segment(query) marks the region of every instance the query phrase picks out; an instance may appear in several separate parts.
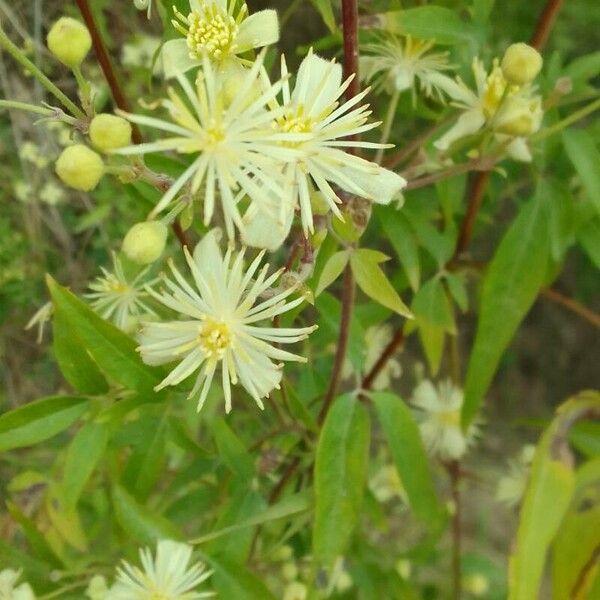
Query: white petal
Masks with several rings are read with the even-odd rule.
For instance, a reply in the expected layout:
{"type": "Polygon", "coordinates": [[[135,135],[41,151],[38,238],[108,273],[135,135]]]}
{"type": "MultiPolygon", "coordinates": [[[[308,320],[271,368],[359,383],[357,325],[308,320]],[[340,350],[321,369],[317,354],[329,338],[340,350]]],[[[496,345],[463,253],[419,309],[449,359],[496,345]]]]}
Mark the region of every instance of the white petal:
{"type": "Polygon", "coordinates": [[[242,238],[244,244],[253,247],[260,248],[264,248],[270,251],[274,251],[281,246],[289,234],[293,220],[294,214],[294,209],[292,204],[284,201],[286,206],[283,221],[281,218],[279,210],[276,217],[269,212],[261,210],[256,202],[252,203],[244,216],[244,231],[242,238]]]}
{"type": "Polygon", "coordinates": [[[438,149],[444,151],[448,149],[454,141],[475,133],[481,129],[485,122],[485,117],[480,109],[473,109],[465,112],[460,116],[454,126],[449,130],[440,138],[434,142],[434,146],[438,149]]]}
{"type": "Polygon", "coordinates": [[[176,75],[184,73],[195,66],[197,66],[201,63],[190,58],[187,43],[184,38],[178,38],[166,42],[163,46],[160,53],[160,58],[166,80],[175,77],[176,75]]]}
{"type": "Polygon", "coordinates": [[[236,40],[236,53],[242,53],[252,49],[257,48],[276,43],[279,39],[279,25],[276,10],[262,10],[251,15],[244,20],[241,25],[236,40]]]}

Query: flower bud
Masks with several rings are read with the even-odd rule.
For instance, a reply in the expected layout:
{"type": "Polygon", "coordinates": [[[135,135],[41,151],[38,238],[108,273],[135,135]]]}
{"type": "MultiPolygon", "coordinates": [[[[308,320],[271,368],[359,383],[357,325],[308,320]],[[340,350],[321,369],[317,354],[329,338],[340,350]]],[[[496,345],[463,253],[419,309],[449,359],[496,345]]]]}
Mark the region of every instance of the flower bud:
{"type": "Polygon", "coordinates": [[[543,58],[537,50],[530,46],[524,43],[517,43],[509,46],[504,55],[501,65],[502,70],[505,77],[510,83],[517,85],[521,85],[529,83],[534,80],[541,70],[543,63],[543,58]]]}
{"type": "Polygon", "coordinates": [[[56,162],[55,170],[59,178],[67,185],[73,188],[83,191],[90,191],[96,187],[104,172],[104,165],[101,157],[95,152],[83,144],[75,144],[64,149],[56,162]]]}
{"type": "Polygon", "coordinates": [[[71,68],[78,67],[89,51],[92,43],[90,34],[87,28],[80,22],[75,19],[68,17],[62,17],[54,23],[47,36],[47,45],[52,54],[61,62],[71,68]]]}
{"type": "Polygon", "coordinates": [[[160,257],[164,250],[166,243],[168,231],[166,226],[162,223],[157,221],[145,221],[133,225],[127,233],[123,241],[122,250],[127,257],[134,262],[142,265],[152,263],[160,257]]]}
{"type": "Polygon", "coordinates": [[[97,114],[90,123],[89,134],[92,144],[101,151],[106,152],[129,145],[131,141],[132,128],[130,123],[121,117],[110,114],[97,114]]]}

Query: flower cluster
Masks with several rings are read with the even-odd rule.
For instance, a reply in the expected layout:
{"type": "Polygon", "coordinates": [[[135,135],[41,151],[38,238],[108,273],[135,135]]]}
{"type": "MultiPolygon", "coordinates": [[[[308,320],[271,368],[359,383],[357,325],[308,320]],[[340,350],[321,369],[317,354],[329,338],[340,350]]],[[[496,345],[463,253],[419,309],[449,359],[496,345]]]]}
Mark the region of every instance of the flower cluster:
{"type": "Polygon", "coordinates": [[[128,146],[114,151],[129,156],[170,150],[192,159],[150,214],[152,218],[178,200],[176,207],[182,208],[198,198],[202,201],[204,225],[210,225],[219,206],[229,238],[233,238],[237,228],[246,244],[272,249],[281,245],[288,234],[296,211],[300,212],[304,233],[313,232],[313,206],[316,196],[339,218],[341,200],[335,187],[371,201],[386,204],[399,194],[406,182],[402,177],[356,155],[356,148],[380,149],[382,144],[357,141],[355,136],[377,127],[378,123],[369,121],[368,105],[361,104],[368,90],[343,103],[341,99],[352,79],[343,80],[341,66],[334,61],[327,61],[310,52],[300,65],[293,89],[285,60],[282,56],[280,80],[271,82],[263,66],[264,51],[252,62],[240,60],[238,54],[272,43],[279,38],[275,11],[264,11],[248,16],[245,4],[236,1],[192,0],[187,17],[177,11],[174,26],[186,37],[166,43],[162,55],[165,74],[178,80],[179,90],[171,88],[162,106],[169,114],[169,120],[138,114],[125,114],[132,123],[157,129],[168,136],[155,142],[128,146]],[[193,83],[183,74],[187,69],[199,67],[193,83]]]}
{"type": "Polygon", "coordinates": [[[543,116],[542,101],[531,82],[535,77],[541,67],[541,59],[535,50],[523,44],[518,44],[508,48],[501,65],[498,59],[494,60],[491,70],[487,73],[479,57],[473,60],[472,68],[476,85],[475,91],[471,90],[459,77],[453,80],[438,73],[432,75],[433,80],[463,111],[454,125],[441,137],[435,142],[435,146],[442,151],[448,150],[455,141],[477,133],[485,127],[494,133],[497,140],[505,144],[508,155],[515,159],[527,162],[531,160],[531,155],[525,139],[539,129],[543,116]],[[525,77],[518,78],[513,74],[517,69],[525,77]],[[521,58],[518,69],[515,64],[521,58]],[[533,66],[528,68],[534,62],[533,66]]]}

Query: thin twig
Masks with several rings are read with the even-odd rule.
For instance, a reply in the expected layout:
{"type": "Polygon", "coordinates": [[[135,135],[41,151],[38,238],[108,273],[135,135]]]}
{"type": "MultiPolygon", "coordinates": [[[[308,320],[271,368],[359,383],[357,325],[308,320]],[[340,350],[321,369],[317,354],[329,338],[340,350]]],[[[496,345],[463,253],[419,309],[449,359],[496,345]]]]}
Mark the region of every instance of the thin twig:
{"type": "Polygon", "coordinates": [[[467,248],[471,239],[476,218],[486,191],[490,176],[490,171],[482,171],[473,175],[471,183],[468,189],[468,202],[467,211],[461,226],[454,255],[450,262],[456,260],[467,248]]]}
{"type": "Polygon", "coordinates": [[[375,380],[387,363],[404,343],[405,339],[403,328],[399,327],[394,334],[388,344],[384,349],[382,353],[371,369],[364,378],[360,387],[364,390],[369,390],[375,380]]]}
{"type": "MultiPolygon", "coordinates": [[[[90,6],[88,0],[76,0],[78,7],[92,38],[92,45],[98,61],[107,82],[116,105],[120,109],[127,112],[131,112],[129,104],[120,85],[105,45],[99,32],[90,6]]],[[[137,144],[142,143],[142,136],[136,124],[132,124],[132,140],[137,144]]]]}
{"type": "Polygon", "coordinates": [[[531,40],[531,45],[535,48],[539,50],[544,47],[560,10],[564,0],[548,0],[548,1],[539,19],[534,33],[531,40]]]}
{"type": "MultiPolygon", "coordinates": [[[[96,25],[88,0],[76,0],[79,9],[92,38],[92,45],[105,78],[110,88],[116,106],[123,111],[130,112],[129,104],[120,85],[105,45],[96,25]]],[[[190,246],[189,242],[179,222],[175,220],[172,225],[173,232],[179,241],[182,247],[190,246]]],[[[137,125],[132,123],[132,139],[134,143],[139,144],[143,142],[143,138],[137,125]]]]}
{"type": "Polygon", "coordinates": [[[540,296],[544,297],[554,302],[563,306],[574,313],[585,319],[596,327],[600,328],[600,315],[573,299],[552,288],[546,288],[540,291],[540,296]]]}
{"type": "Polygon", "coordinates": [[[454,506],[454,511],[452,517],[452,554],[453,600],[460,600],[462,593],[462,562],[461,558],[462,548],[462,512],[460,488],[461,470],[459,461],[452,461],[447,467],[451,482],[451,489],[454,506]]]}
{"type": "Polygon", "coordinates": [[[328,389],[320,412],[318,416],[318,423],[322,424],[336,396],[340,382],[349,339],[352,310],[354,302],[355,288],[354,279],[350,263],[344,269],[342,300],[342,308],[339,333],[335,355],[328,389]]]}

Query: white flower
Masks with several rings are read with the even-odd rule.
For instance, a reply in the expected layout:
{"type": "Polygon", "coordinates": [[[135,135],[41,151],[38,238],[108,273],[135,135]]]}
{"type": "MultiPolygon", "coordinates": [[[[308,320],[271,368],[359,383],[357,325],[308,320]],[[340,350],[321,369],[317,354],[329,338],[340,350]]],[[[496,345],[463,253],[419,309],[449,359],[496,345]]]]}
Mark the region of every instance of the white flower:
{"type": "Polygon", "coordinates": [[[16,586],[16,583],[20,576],[20,571],[15,571],[11,569],[5,569],[0,572],[0,600],[35,600],[35,596],[32,589],[28,583],[22,583],[16,586]]]}
{"type": "Polygon", "coordinates": [[[408,498],[405,489],[395,466],[391,464],[383,465],[369,481],[369,488],[377,500],[381,503],[385,503],[392,499],[397,497],[401,499],[404,503],[408,504],[408,498]]]}
{"type": "Polygon", "coordinates": [[[195,194],[204,186],[204,222],[207,226],[212,220],[216,201],[220,199],[228,236],[234,237],[234,225],[243,230],[242,220],[237,206],[240,192],[256,202],[262,203],[268,191],[281,195],[281,188],[272,178],[277,164],[286,154],[285,149],[274,146],[271,122],[283,112],[266,110],[265,105],[274,98],[281,88],[281,82],[267,88],[255,98],[248,95],[255,90],[258,74],[262,67],[262,54],[250,70],[244,71],[237,94],[230,104],[226,100],[226,76],[214,69],[205,57],[194,88],[182,75],[177,78],[192,108],[187,106],[174,90],[169,90],[170,99],[162,102],[169,112],[173,122],[147,116],[124,114],[130,121],[155,128],[174,135],[155,142],[130,146],[114,152],[128,155],[170,150],[183,154],[195,155],[194,160],[177,179],[151,213],[150,218],[166,208],[189,181],[191,194],[195,194]]]}
{"type": "Polygon", "coordinates": [[[391,94],[395,91],[400,92],[411,89],[413,93],[413,101],[417,85],[426,96],[434,97],[443,100],[443,91],[438,84],[439,77],[447,77],[439,72],[453,68],[447,63],[448,52],[429,52],[434,45],[434,41],[417,40],[409,36],[402,38],[392,35],[381,38],[379,43],[366,45],[363,49],[365,53],[360,58],[360,72],[365,81],[374,82],[376,89],[384,89],[391,94]],[[438,78],[431,78],[432,73],[438,74],[438,78]]]}
{"type": "Polygon", "coordinates": [[[339,100],[350,83],[351,77],[342,83],[342,69],[339,64],[321,59],[310,51],[300,65],[294,89],[290,91],[286,62],[282,55],[283,103],[284,113],[277,121],[278,138],[283,146],[296,150],[289,160],[282,154],[282,159],[286,161],[285,174],[289,194],[293,208],[299,205],[304,232],[313,231],[313,218],[311,204],[311,193],[314,184],[322,193],[329,207],[337,216],[342,216],[337,206],[341,201],[329,183],[335,184],[345,191],[381,204],[388,204],[407,183],[402,177],[360,157],[349,154],[346,150],[356,148],[378,149],[386,145],[347,139],[377,127],[379,123],[366,123],[370,112],[367,105],[356,107],[370,90],[366,90],[341,105],[339,100]]]}
{"type": "MultiPolygon", "coordinates": [[[[455,102],[463,111],[454,126],[433,144],[440,150],[445,151],[457,140],[476,133],[485,126],[501,136],[501,141],[508,141],[512,138],[518,139],[526,137],[539,129],[543,115],[541,99],[535,92],[535,88],[531,85],[517,86],[508,83],[496,59],[489,74],[485,70],[480,60],[475,57],[472,67],[476,84],[476,92],[469,89],[459,77],[454,80],[434,74],[433,79],[455,102]]],[[[515,146],[507,151],[515,158],[528,159],[522,147],[515,146]]]]}
{"type": "Polygon", "coordinates": [[[120,259],[113,252],[113,273],[102,267],[101,268],[103,275],[97,278],[88,288],[93,291],[85,295],[92,300],[91,306],[104,319],[113,321],[121,330],[130,331],[136,323],[136,318],[142,315],[152,315],[156,316],[154,311],[144,302],[148,296],[147,288],[158,280],[145,281],[149,268],[144,269],[130,281],[126,275],[120,259]]]}
{"type": "Polygon", "coordinates": [[[106,580],[102,575],[96,575],[92,577],[89,583],[85,593],[87,597],[91,600],[106,600],[109,589],[106,580]]]}
{"type": "Polygon", "coordinates": [[[179,360],[178,364],[156,389],[178,384],[200,369],[189,398],[198,398],[198,411],[203,406],[217,367],[221,363],[222,381],[226,412],[231,410],[231,384],[240,383],[263,409],[262,398],[278,387],[282,376],[281,365],[274,364],[271,359],[305,362],[305,358],[280,349],[276,345],[296,342],[305,339],[316,327],[292,328],[259,327],[257,323],[293,309],[303,301],[303,297],[290,301],[285,300],[295,291],[292,287],[280,293],[269,294],[270,288],[280,275],[281,270],[267,277],[268,264],[258,271],[264,252],[255,257],[245,274],[243,270],[244,250],[234,255],[230,247],[223,258],[217,243],[218,230],[213,230],[206,235],[196,247],[193,257],[184,249],[196,288],[191,287],[172,263],[171,268],[176,281],[164,280],[170,291],[153,295],[162,303],[185,316],[185,320],[146,324],[141,334],[139,351],[147,364],[157,365],[179,360]]]}
{"type": "Polygon", "coordinates": [[[521,451],[517,459],[513,459],[509,464],[509,472],[499,479],[496,494],[496,500],[504,504],[509,507],[513,507],[519,504],[524,494],[526,487],[535,451],[535,446],[531,445],[525,445],[521,451]]]}
{"type": "Polygon", "coordinates": [[[167,78],[186,71],[192,67],[200,65],[205,57],[220,66],[236,62],[243,63],[238,56],[251,50],[275,43],[279,40],[279,28],[276,10],[263,10],[249,16],[246,2],[237,0],[190,0],[190,12],[186,17],[174,8],[175,19],[172,20],[173,26],[186,38],[167,41],[162,50],[163,67],[167,78]]]}
{"type": "Polygon", "coordinates": [[[449,380],[439,383],[437,388],[429,380],[424,380],[416,388],[413,393],[412,404],[421,411],[420,431],[425,445],[431,454],[443,460],[458,460],[464,455],[477,433],[477,424],[472,424],[466,434],[462,431],[461,422],[461,411],[464,399],[463,391],[457,387],[449,380]]]}
{"type": "Polygon", "coordinates": [[[43,186],[39,193],[39,199],[49,205],[54,206],[60,203],[65,199],[65,193],[64,188],[57,183],[53,180],[49,180],[43,186]]]}
{"type": "Polygon", "coordinates": [[[212,592],[199,592],[194,590],[211,575],[211,571],[206,571],[203,563],[197,563],[188,568],[193,548],[189,545],[169,540],[160,540],[157,545],[156,555],[154,559],[148,548],[140,550],[140,558],[143,569],[132,565],[124,560],[117,572],[117,581],[108,592],[105,600],[195,600],[213,596],[212,592]]]}

